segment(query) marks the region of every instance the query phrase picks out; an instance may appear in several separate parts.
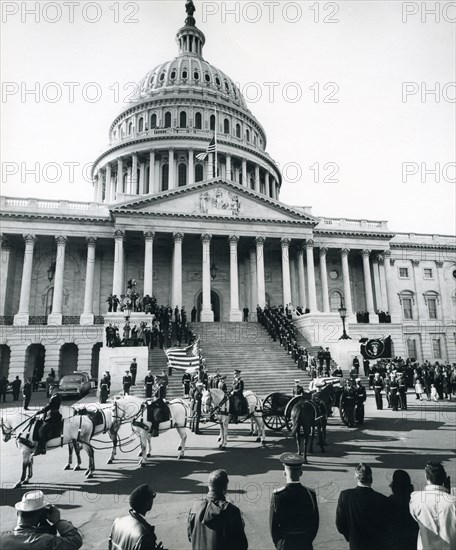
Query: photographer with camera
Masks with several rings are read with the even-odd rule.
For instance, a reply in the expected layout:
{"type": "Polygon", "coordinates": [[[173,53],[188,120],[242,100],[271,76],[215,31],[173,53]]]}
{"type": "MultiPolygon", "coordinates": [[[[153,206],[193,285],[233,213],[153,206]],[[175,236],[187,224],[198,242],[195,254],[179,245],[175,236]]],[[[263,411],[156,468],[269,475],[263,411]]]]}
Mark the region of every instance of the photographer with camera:
{"type": "Polygon", "coordinates": [[[21,502],[16,503],[15,507],[17,511],[18,519],[16,527],[10,532],[0,535],[0,548],[11,550],[31,549],[36,550],[78,550],[83,545],[82,537],[77,528],[73,526],[71,522],[61,519],[59,509],[45,501],[43,491],[38,490],[25,493],[22,498],[21,502]]]}

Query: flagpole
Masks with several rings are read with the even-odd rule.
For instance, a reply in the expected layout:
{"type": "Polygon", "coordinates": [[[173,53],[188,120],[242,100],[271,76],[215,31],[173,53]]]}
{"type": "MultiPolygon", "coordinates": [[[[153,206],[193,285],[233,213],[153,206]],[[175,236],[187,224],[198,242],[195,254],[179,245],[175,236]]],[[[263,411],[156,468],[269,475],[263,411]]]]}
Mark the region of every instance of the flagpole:
{"type": "Polygon", "coordinates": [[[215,176],[217,179],[218,175],[218,162],[217,133],[217,127],[218,123],[217,116],[217,110],[215,105],[215,176]]]}

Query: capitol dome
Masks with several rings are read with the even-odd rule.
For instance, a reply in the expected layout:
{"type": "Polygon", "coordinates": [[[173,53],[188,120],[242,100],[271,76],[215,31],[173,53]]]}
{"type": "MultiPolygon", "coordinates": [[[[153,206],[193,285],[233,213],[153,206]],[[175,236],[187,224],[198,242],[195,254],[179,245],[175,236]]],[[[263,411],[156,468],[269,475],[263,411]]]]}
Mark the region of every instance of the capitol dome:
{"type": "Polygon", "coordinates": [[[277,200],[282,178],[275,163],[266,152],[267,137],[264,129],[250,111],[236,83],[222,71],[203,59],[204,33],[196,27],[193,2],[188,1],[186,6],[187,16],[185,24],[177,33],[178,54],[174,59],[158,65],[142,78],[133,97],[114,120],[109,128],[109,148],[96,160],[93,170],[97,199],[108,203],[125,201],[138,195],[154,194],[211,179],[221,178],[238,184],[277,200]],[[216,153],[210,152],[202,158],[212,139],[216,141],[216,153]]]}

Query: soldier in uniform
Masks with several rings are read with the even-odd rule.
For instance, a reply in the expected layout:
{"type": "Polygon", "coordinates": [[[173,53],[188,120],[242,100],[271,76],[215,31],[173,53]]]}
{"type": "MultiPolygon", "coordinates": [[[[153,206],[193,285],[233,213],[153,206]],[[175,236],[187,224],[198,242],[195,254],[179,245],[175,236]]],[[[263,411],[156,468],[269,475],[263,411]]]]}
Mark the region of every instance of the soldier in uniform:
{"type": "Polygon", "coordinates": [[[356,378],[356,400],[355,419],[359,424],[363,424],[364,420],[364,404],[366,400],[366,389],[362,384],[360,378],[356,378]]]}
{"type": "Polygon", "coordinates": [[[348,379],[343,390],[341,397],[341,405],[345,421],[348,427],[354,427],[355,416],[354,416],[356,400],[356,394],[355,389],[352,385],[354,381],[348,379]]]}
{"type": "Polygon", "coordinates": [[[391,379],[390,390],[391,388],[391,406],[393,411],[398,411],[398,398],[399,384],[397,380],[396,376],[393,372],[391,379]]]}
{"type": "Polygon", "coordinates": [[[186,371],[183,376],[182,378],[183,392],[185,398],[189,397],[191,381],[191,375],[190,373],[186,371]]]}
{"type": "Polygon", "coordinates": [[[374,376],[373,385],[375,397],[376,402],[377,410],[382,410],[383,408],[383,404],[382,393],[381,393],[384,387],[383,381],[378,372],[374,374],[374,376]]]}
{"type": "Polygon", "coordinates": [[[61,403],[61,398],[59,394],[53,394],[50,399],[49,404],[38,412],[37,414],[44,414],[44,422],[38,431],[38,444],[33,456],[36,456],[42,454],[46,454],[46,443],[48,436],[55,426],[61,422],[62,416],[59,410],[61,403]]]}
{"type": "Polygon", "coordinates": [[[100,389],[99,400],[101,404],[107,403],[106,402],[109,396],[109,392],[110,382],[107,373],[105,372],[102,377],[100,381],[100,389]]]}
{"type": "Polygon", "coordinates": [[[398,385],[398,391],[400,408],[403,410],[407,410],[407,386],[405,376],[406,375],[402,374],[399,380],[398,385]]]}
{"type": "Polygon", "coordinates": [[[201,416],[202,400],[202,393],[204,387],[202,382],[198,381],[193,388],[190,393],[191,401],[192,419],[190,424],[191,428],[191,431],[200,436],[202,433],[199,429],[199,424],[201,416]]]}
{"type": "Polygon", "coordinates": [[[233,383],[231,392],[232,398],[232,420],[234,423],[238,423],[238,416],[243,415],[243,402],[244,398],[243,394],[244,388],[244,383],[241,377],[241,372],[239,369],[235,369],[233,383]]]}
{"type": "Polygon", "coordinates": [[[358,375],[359,373],[359,360],[357,356],[354,356],[352,364],[355,369],[356,369],[358,375]]]}
{"type": "Polygon", "coordinates": [[[136,358],[133,358],[133,360],[130,366],[130,371],[132,380],[131,385],[136,385],[136,381],[137,371],[138,366],[136,360],[136,358]]]}
{"type": "Polygon", "coordinates": [[[152,398],[153,387],[155,382],[151,371],[149,370],[144,380],[145,387],[146,391],[146,398],[152,398]]]}
{"type": "Polygon", "coordinates": [[[27,378],[23,386],[23,406],[24,410],[28,410],[28,407],[31,399],[32,391],[32,386],[30,380],[30,378],[27,378]]]}
{"type": "Polygon", "coordinates": [[[304,394],[304,389],[300,384],[300,380],[298,379],[294,379],[295,385],[293,389],[293,396],[296,396],[304,394]]]}
{"type": "Polygon", "coordinates": [[[272,539],[277,550],[313,550],[312,544],[317,534],[319,526],[319,513],[316,495],[314,491],[302,485],[299,480],[302,474],[303,456],[291,453],[285,453],[280,456],[280,460],[284,467],[287,482],[284,487],[274,490],[271,500],[270,511],[270,531],[272,539]]]}
{"type": "Polygon", "coordinates": [[[123,387],[124,395],[129,395],[129,393],[132,380],[129,369],[128,371],[127,369],[126,374],[123,378],[123,387]]]}

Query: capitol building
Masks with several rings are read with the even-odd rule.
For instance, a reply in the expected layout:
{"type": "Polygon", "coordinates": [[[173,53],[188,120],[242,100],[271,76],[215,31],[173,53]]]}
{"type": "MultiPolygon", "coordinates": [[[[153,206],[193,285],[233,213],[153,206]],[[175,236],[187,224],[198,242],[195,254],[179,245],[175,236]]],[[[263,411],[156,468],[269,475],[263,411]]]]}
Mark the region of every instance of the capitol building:
{"type": "MultiPolygon", "coordinates": [[[[177,56],[152,68],[140,81],[137,96],[118,114],[109,127],[109,143],[93,165],[94,198],[89,203],[1,196],[1,245],[0,330],[1,373],[9,378],[30,376],[39,364],[47,374],[52,368],[61,375],[76,369],[97,375],[99,351],[103,344],[109,294],[124,295],[129,278],[136,279],[139,293],[156,297],[158,304],[197,309],[198,321],[205,323],[229,323],[242,321],[242,309],[291,304],[306,313],[295,317],[297,327],[311,345],[327,345],[336,358],[342,327],[338,310],[343,302],[347,310],[347,332],[359,349],[359,339],[391,336],[394,355],[441,362],[456,360],[456,239],[452,236],[394,233],[385,221],[326,217],[307,208],[281,203],[282,177],[275,161],[268,155],[266,130],[251,112],[233,79],[204,59],[205,36],[195,23],[192,5],[188,2],[186,23],[176,33],[177,56]]],[[[120,324],[125,314],[118,313],[120,324]]]]}

